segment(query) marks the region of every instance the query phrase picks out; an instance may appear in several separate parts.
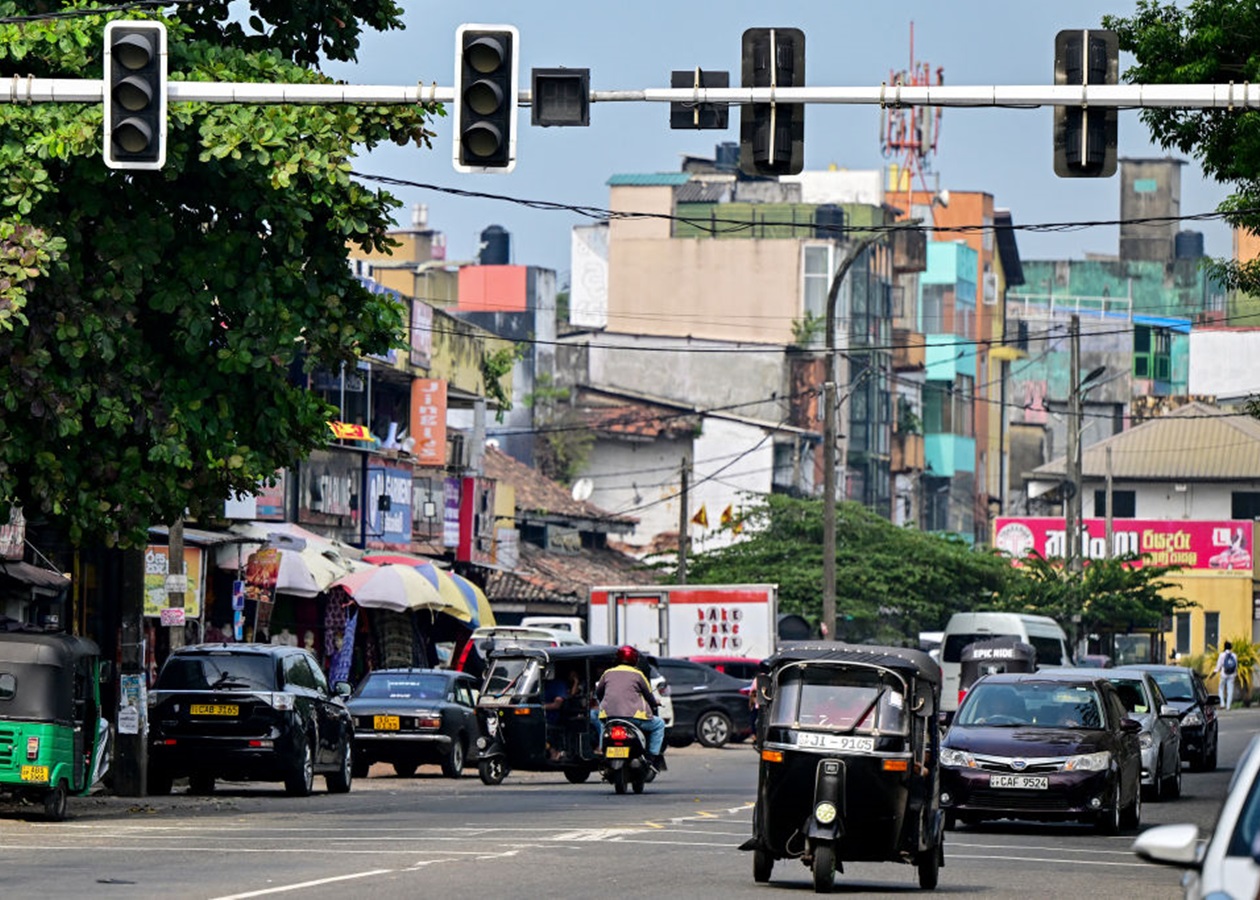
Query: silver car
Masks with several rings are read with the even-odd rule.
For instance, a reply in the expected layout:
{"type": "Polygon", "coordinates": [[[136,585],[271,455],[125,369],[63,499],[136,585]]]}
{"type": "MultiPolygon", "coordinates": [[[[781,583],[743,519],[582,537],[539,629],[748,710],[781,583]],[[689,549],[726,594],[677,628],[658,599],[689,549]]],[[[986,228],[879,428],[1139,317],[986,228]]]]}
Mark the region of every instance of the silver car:
{"type": "Polygon", "coordinates": [[[1136,670],[1106,671],[1105,676],[1116,688],[1130,718],[1140,723],[1142,728],[1139,734],[1142,763],[1142,785],[1150,800],[1177,798],[1181,794],[1180,719],[1177,709],[1166,701],[1158,685],[1148,672],[1136,670]]]}
{"type": "Polygon", "coordinates": [[[1186,900],[1199,900],[1206,897],[1253,898],[1260,889],[1260,774],[1260,736],[1253,738],[1237,765],[1213,831],[1205,844],[1201,841],[1198,827],[1193,824],[1162,825],[1143,832],[1132,846],[1139,857],[1147,861],[1180,867],[1187,870],[1182,882],[1186,900]]]}

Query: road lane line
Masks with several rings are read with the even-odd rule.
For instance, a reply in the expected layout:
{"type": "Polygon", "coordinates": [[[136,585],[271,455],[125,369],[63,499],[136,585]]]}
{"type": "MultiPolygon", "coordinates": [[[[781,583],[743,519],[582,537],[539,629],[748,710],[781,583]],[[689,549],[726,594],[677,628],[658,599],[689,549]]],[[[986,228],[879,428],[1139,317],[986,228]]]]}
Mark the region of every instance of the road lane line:
{"type": "Polygon", "coordinates": [[[979,849],[993,849],[1019,851],[1063,853],[1081,853],[1132,856],[1132,851],[1100,850],[1085,848],[1055,847],[1034,845],[965,843],[947,841],[946,847],[947,851],[952,847],[959,847],[979,849]]]}
{"type": "MultiPolygon", "coordinates": [[[[1065,862],[1061,859],[1023,856],[1005,855],[953,854],[946,852],[946,864],[953,860],[991,860],[1033,862],[1038,862],[1061,866],[1065,862]]],[[[1146,869],[1152,869],[1151,864],[1140,862],[1123,863],[1119,862],[1087,860],[1078,860],[1072,860],[1071,865],[1081,865],[1115,867],[1128,867],[1146,869]]]]}
{"type": "Polygon", "coordinates": [[[240,900],[272,894],[297,890],[361,878],[391,873],[396,870],[388,869],[377,869],[364,872],[330,877],[246,892],[218,897],[214,900],[240,900]]]}

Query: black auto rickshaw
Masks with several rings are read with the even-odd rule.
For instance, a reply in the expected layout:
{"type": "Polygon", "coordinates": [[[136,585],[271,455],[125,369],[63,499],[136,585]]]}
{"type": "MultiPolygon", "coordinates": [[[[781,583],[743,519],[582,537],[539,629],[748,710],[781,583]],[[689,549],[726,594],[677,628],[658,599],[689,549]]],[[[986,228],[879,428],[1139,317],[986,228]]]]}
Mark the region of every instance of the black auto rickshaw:
{"type": "Polygon", "coordinates": [[[960,674],[958,700],[959,706],[967,692],[978,679],[986,675],[1009,672],[1014,673],[1029,673],[1037,670],[1037,655],[1034,647],[1016,637],[1004,636],[974,642],[964,647],[960,655],[960,674]]]}
{"type": "Polygon", "coordinates": [[[24,801],[41,804],[46,818],[58,822],[66,816],[68,794],[84,795],[104,775],[109,761],[110,731],[101,709],[100,684],[112,667],[101,659],[95,642],[68,634],[19,630],[0,632],[0,791],[24,801]]]}
{"type": "MultiPolygon", "coordinates": [[[[477,707],[482,734],[477,741],[479,775],[486,785],[498,785],[513,768],[528,771],[561,771],[571,783],[583,783],[600,767],[596,733],[591,721],[591,710],[595,708],[594,688],[604,671],[615,664],[616,647],[600,645],[584,645],[543,648],[499,646],[490,653],[477,707]]],[[[644,654],[639,663],[648,672],[652,664],[652,659],[644,654]]]]}
{"type": "Polygon", "coordinates": [[[762,708],[756,741],[761,756],[752,838],[740,848],[754,852],[754,881],[769,882],[776,859],[797,858],[811,868],[816,892],[831,892],[835,873],[847,861],[894,861],[916,865],[921,888],[935,889],[943,859],[944,821],[939,806],[938,730],[936,716],[939,699],[940,669],[928,655],[918,650],[837,643],[792,644],[763,662],[756,684],[762,708]]]}

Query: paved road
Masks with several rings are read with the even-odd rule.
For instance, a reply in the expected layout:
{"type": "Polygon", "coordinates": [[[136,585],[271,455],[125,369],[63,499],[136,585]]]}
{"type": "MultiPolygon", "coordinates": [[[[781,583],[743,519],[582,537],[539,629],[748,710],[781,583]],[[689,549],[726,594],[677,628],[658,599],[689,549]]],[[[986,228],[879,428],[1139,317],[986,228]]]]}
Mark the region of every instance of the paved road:
{"type": "MultiPolygon", "coordinates": [[[[451,781],[426,768],[414,779],[401,779],[379,766],[348,795],[291,799],[270,785],[223,785],[213,797],[122,798],[101,796],[71,800],[71,820],[56,825],[27,818],[14,806],[0,806],[0,895],[51,898],[240,898],[278,896],[301,898],[468,896],[579,898],[630,890],[647,897],[775,897],[811,893],[809,872],[797,862],[780,862],[768,887],[752,883],[750,856],[735,849],[747,837],[756,777],[755,755],[747,745],[715,751],[695,747],[671,751],[671,769],[642,796],[615,796],[607,786],[594,781],[577,787],[553,776],[513,773],[500,787],[484,787],[474,775],[451,781]]],[[[1180,897],[1178,870],[1139,863],[1129,850],[1133,835],[1107,838],[1080,826],[997,823],[949,833],[940,893],[960,897],[1180,897]]],[[[1220,770],[1209,774],[1186,773],[1182,800],[1145,806],[1144,826],[1187,820],[1209,829],[1226,789],[1232,763],[1260,722],[1259,709],[1233,712],[1224,718],[1220,770]]],[[[883,896],[918,891],[914,869],[906,865],[855,865],[837,879],[837,893],[883,896]]]]}

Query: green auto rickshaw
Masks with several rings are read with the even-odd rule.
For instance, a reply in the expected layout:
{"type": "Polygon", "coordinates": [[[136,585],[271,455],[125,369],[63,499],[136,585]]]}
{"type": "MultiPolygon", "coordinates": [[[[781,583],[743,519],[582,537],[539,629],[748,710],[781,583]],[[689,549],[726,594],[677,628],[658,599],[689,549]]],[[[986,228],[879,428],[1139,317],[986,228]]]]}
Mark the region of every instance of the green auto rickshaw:
{"type": "Polygon", "coordinates": [[[110,730],[101,710],[100,685],[113,667],[101,660],[98,646],[88,639],[67,634],[22,630],[0,632],[0,793],[42,805],[47,820],[60,821],[65,818],[69,794],[85,795],[107,770],[110,747],[110,730]]]}

